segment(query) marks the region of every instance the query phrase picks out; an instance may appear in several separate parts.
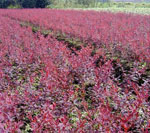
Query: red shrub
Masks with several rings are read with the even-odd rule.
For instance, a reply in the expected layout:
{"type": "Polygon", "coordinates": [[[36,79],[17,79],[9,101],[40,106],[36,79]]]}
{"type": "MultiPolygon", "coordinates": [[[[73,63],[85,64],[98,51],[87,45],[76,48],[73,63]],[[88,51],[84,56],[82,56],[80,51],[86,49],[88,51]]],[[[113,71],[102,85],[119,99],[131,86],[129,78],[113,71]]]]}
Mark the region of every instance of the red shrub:
{"type": "Polygon", "coordinates": [[[145,16],[126,14],[120,14],[102,13],[90,11],[76,11],[42,10],[0,10],[0,69],[0,132],[19,132],[23,131],[30,132],[115,132],[148,132],[150,123],[149,91],[150,87],[149,72],[149,40],[147,36],[149,36],[149,28],[144,28],[149,25],[149,16],[145,16]],[[45,28],[51,28],[55,32],[60,31],[70,38],[75,37],[82,40],[87,46],[81,46],[81,50],[70,49],[65,41],[58,41],[51,35],[44,37],[40,32],[34,33],[32,27],[20,27],[20,21],[28,21],[45,28]]]}

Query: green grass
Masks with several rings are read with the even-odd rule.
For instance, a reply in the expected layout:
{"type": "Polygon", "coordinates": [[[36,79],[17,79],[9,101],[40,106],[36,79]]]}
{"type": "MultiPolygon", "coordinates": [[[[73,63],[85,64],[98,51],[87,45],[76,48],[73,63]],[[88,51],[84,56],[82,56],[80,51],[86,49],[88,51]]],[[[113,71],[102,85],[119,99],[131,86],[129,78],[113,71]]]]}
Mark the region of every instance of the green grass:
{"type": "Polygon", "coordinates": [[[46,7],[49,8],[64,9],[68,10],[66,9],[82,10],[87,10],[104,11],[112,12],[116,13],[119,12],[132,13],[136,13],[140,14],[149,15],[150,13],[150,3],[143,2],[139,3],[127,2],[115,2],[101,3],[101,2],[93,4],[91,3],[88,7],[84,5],[75,4],[71,3],[67,5],[66,5],[62,2],[63,3],[58,3],[55,5],[50,5],[46,7]]]}
{"type": "Polygon", "coordinates": [[[111,12],[116,13],[120,12],[129,13],[141,14],[146,15],[150,15],[150,8],[115,8],[111,7],[113,8],[65,8],[66,10],[70,9],[77,10],[87,10],[102,11],[111,12]]]}
{"type": "Polygon", "coordinates": [[[140,14],[149,15],[150,13],[150,8],[94,8],[92,9],[93,8],[87,10],[89,10],[103,11],[114,12],[115,13],[119,12],[132,13],[140,14]]]}

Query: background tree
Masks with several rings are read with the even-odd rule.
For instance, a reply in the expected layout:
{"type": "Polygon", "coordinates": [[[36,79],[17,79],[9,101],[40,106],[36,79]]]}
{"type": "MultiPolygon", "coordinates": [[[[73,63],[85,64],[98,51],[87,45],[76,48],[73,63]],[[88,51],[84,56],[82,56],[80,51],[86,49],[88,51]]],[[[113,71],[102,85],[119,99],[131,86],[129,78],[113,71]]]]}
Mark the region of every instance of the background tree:
{"type": "Polygon", "coordinates": [[[15,5],[16,4],[16,0],[0,0],[0,8],[6,8],[11,5],[15,5]]]}
{"type": "Polygon", "coordinates": [[[0,8],[3,8],[3,1],[5,0],[0,0],[0,8]]]}
{"type": "Polygon", "coordinates": [[[45,0],[36,0],[36,8],[45,8],[50,2],[51,1],[45,0]]]}
{"type": "Polygon", "coordinates": [[[93,1],[94,0],[77,0],[77,3],[81,5],[85,5],[89,6],[93,1]]]}
{"type": "Polygon", "coordinates": [[[23,0],[22,5],[23,8],[34,8],[36,5],[36,0],[23,0]]]}

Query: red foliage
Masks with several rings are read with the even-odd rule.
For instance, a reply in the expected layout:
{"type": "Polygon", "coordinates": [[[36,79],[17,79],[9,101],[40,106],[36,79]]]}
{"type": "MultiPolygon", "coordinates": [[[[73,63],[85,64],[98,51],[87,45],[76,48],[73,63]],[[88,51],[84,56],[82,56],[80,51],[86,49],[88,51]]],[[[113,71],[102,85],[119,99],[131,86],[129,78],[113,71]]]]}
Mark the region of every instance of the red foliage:
{"type": "Polygon", "coordinates": [[[149,27],[149,16],[134,15],[128,14],[122,14],[102,13],[91,11],[74,11],[52,10],[0,10],[0,87],[0,132],[19,132],[23,131],[32,132],[117,132],[149,132],[150,110],[149,102],[150,96],[149,64],[150,59],[149,52],[149,47],[150,41],[148,37],[150,36],[149,27]],[[83,43],[88,42],[86,47],[82,46],[80,50],[71,49],[72,51],[67,47],[66,42],[56,40],[51,34],[45,37],[39,33],[33,33],[31,27],[20,27],[20,21],[28,21],[43,28],[51,29],[56,32],[60,31],[67,36],[81,39],[83,43]],[[93,47],[95,47],[95,52],[92,56],[93,47]]]}

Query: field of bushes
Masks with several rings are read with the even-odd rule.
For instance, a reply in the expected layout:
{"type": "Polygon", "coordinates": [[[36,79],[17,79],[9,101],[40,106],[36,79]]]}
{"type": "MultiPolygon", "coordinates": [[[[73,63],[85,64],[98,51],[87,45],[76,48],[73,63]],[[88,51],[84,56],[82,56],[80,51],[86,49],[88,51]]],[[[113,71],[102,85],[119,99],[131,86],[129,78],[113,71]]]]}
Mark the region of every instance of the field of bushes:
{"type": "Polygon", "coordinates": [[[0,132],[5,133],[21,133],[46,133],[51,132],[58,133],[106,133],[122,133],[126,132],[133,133],[150,133],[150,15],[140,15],[132,14],[89,11],[85,11],[46,9],[0,9],[0,132]]]}

